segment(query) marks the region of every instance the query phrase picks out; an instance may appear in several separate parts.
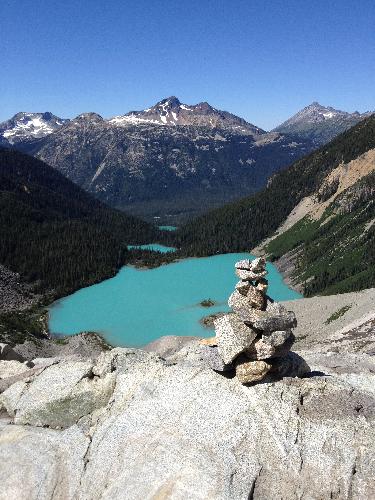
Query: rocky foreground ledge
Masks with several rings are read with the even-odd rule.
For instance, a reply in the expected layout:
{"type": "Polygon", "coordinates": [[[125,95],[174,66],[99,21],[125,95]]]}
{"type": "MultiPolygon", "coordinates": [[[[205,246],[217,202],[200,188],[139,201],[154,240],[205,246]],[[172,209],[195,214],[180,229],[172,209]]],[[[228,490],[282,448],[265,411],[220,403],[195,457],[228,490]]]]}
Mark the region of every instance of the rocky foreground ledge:
{"type": "Polygon", "coordinates": [[[14,350],[2,344],[0,352],[1,411],[0,426],[0,499],[249,499],[375,499],[375,360],[370,352],[352,353],[331,353],[328,346],[322,346],[322,352],[300,352],[313,370],[307,379],[285,378],[276,382],[245,386],[236,377],[230,378],[207,367],[196,339],[188,339],[184,342],[166,338],[153,345],[158,353],[132,349],[114,348],[88,360],[70,356],[25,360],[14,350]]]}

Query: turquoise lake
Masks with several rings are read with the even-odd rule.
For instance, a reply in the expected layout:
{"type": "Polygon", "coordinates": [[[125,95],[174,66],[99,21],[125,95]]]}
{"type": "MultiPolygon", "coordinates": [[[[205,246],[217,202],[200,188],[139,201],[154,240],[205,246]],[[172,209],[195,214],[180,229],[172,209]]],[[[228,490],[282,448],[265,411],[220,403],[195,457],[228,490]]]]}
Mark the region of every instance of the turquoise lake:
{"type": "MultiPolygon", "coordinates": [[[[101,334],[107,341],[116,346],[130,346],[139,347],[164,335],[212,336],[212,331],[202,326],[198,321],[203,317],[216,312],[228,310],[227,300],[238,280],[234,272],[234,263],[240,259],[249,258],[249,254],[240,253],[220,255],[211,257],[186,259],[150,270],[137,269],[130,266],[123,267],[116,276],[100,283],[80,290],[54,303],[50,310],[50,330],[55,335],[70,335],[83,331],[95,331],[101,334]],[[215,306],[207,308],[199,305],[201,301],[209,298],[215,301],[215,306]]],[[[269,284],[269,295],[276,300],[289,300],[301,297],[298,293],[288,288],[273,264],[267,264],[269,284]]]]}
{"type": "Polygon", "coordinates": [[[159,226],[157,227],[161,230],[172,231],[174,231],[178,228],[175,226],[171,226],[165,225],[167,226],[159,226]]]}

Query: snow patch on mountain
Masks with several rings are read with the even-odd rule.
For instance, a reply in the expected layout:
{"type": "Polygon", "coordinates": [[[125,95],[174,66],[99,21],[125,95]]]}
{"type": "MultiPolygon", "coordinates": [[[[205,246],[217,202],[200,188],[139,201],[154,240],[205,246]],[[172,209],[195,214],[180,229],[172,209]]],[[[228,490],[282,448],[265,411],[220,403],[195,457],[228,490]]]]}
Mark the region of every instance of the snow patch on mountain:
{"type": "Polygon", "coordinates": [[[10,119],[0,124],[0,135],[7,139],[10,144],[14,144],[23,140],[41,138],[46,136],[54,132],[69,121],[58,117],[49,112],[41,113],[32,113],[22,112],[16,114],[10,119]]]}

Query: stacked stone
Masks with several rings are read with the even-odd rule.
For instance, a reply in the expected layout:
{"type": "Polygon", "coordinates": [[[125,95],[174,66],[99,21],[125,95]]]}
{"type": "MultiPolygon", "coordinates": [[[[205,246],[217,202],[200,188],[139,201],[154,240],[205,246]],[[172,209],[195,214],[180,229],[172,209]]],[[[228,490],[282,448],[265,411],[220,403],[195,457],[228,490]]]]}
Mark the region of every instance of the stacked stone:
{"type": "Polygon", "coordinates": [[[268,282],[266,278],[266,262],[264,258],[258,258],[252,261],[248,260],[241,260],[235,264],[236,274],[240,279],[229,299],[228,303],[233,312],[216,319],[214,323],[216,336],[211,339],[205,339],[200,342],[204,345],[202,352],[209,365],[216,371],[227,371],[234,370],[239,381],[244,384],[255,382],[265,379],[272,380],[285,376],[301,376],[308,372],[309,368],[301,357],[289,352],[295,339],[291,329],[296,326],[296,319],[294,313],[285,309],[282,305],[271,300],[267,295],[268,282]]]}

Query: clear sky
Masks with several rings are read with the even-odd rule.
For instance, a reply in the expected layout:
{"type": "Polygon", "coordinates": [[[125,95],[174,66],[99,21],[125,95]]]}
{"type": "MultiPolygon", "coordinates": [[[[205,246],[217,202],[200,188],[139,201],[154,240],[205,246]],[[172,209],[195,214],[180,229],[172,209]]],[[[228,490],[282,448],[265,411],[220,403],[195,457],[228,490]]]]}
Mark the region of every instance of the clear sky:
{"type": "Polygon", "coordinates": [[[350,111],[375,110],[375,0],[108,0],[0,0],[0,120],[7,119],[18,111],[50,111],[62,117],[71,117],[85,111],[94,111],[106,117],[148,107],[166,96],[175,95],[188,104],[207,101],[214,106],[237,114],[265,129],[270,129],[312,101],[350,111]]]}

